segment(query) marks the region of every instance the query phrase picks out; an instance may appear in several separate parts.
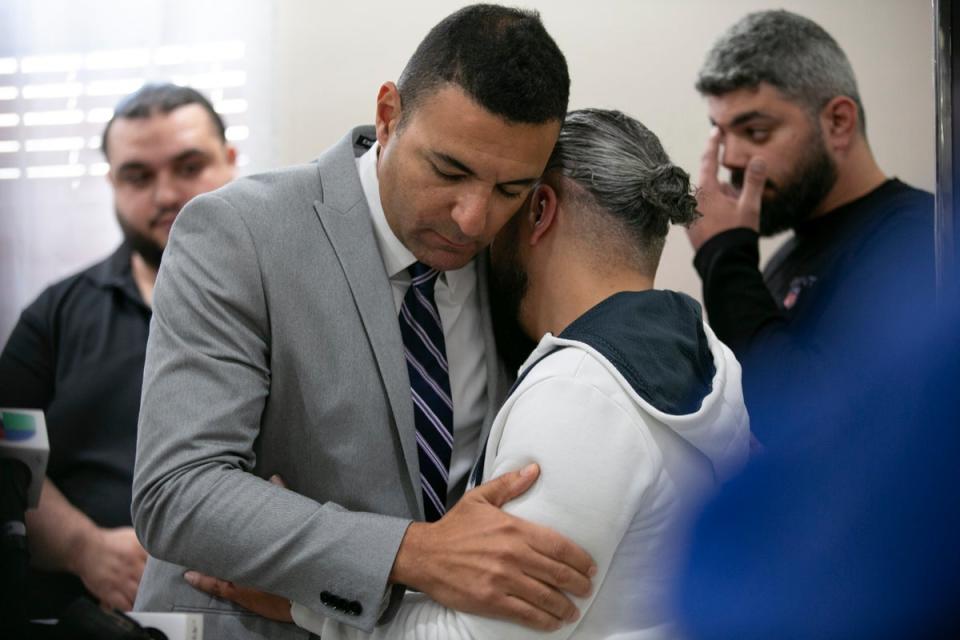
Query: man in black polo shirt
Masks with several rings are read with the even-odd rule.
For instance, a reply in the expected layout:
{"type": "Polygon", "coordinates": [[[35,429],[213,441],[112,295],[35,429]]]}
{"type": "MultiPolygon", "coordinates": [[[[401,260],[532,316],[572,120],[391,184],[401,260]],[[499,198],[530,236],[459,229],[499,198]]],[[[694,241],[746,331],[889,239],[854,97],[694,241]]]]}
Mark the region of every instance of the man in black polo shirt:
{"type": "Polygon", "coordinates": [[[131,610],[146,556],[131,527],[130,501],[141,384],[154,283],[172,223],[183,206],[194,196],[220,187],[233,177],[236,151],[226,142],[224,124],[207,100],[193,89],[166,84],[145,86],[122,101],[104,130],[102,148],[110,166],[108,178],[113,190],[117,217],[125,242],[109,258],[48,288],[24,311],[0,357],[0,406],[44,409],[52,448],[39,508],[26,513],[32,570],[29,597],[31,618],[56,617],[65,605],[85,592],[109,607],[131,610]]]}
{"type": "Polygon", "coordinates": [[[910,327],[910,314],[924,314],[933,297],[933,197],[884,174],[875,161],[866,137],[864,111],[850,63],[834,39],[811,20],[785,11],[768,11],[747,15],[721,36],[700,71],[696,89],[706,96],[713,129],[701,165],[699,207],[704,216],[687,232],[696,252],[695,265],[703,281],[704,303],[716,334],[733,349],[743,365],[745,398],[752,415],[764,412],[755,435],[770,446],[780,438],[797,438],[774,416],[779,412],[811,412],[822,394],[834,392],[827,380],[847,379],[852,386],[868,378],[863,372],[882,363],[889,343],[898,339],[881,327],[910,327]],[[795,233],[760,273],[758,238],[789,230],[795,233]],[[878,309],[904,315],[902,321],[877,322],[878,309]],[[902,260],[909,259],[915,278],[896,277],[902,260]],[[718,164],[730,170],[730,185],[717,180],[718,164]]]}

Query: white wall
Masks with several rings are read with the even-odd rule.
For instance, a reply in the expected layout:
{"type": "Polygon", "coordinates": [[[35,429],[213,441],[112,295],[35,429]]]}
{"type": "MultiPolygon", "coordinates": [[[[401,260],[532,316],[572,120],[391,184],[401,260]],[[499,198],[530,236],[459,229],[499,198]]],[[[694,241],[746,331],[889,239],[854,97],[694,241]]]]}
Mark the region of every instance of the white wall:
{"type": "MultiPolygon", "coordinates": [[[[572,79],[571,108],[594,106],[620,109],[639,119],[657,133],[675,162],[694,173],[708,129],[705,106],[693,87],[694,78],[710,46],[719,33],[749,11],[781,7],[813,18],[835,37],[847,53],[856,72],[867,114],[869,139],[883,169],[921,188],[934,189],[933,27],[931,3],[923,0],[637,0],[521,0],[517,5],[539,9],[547,27],[567,57],[572,79]]],[[[278,158],[283,164],[310,160],[355,124],[373,122],[375,94],[382,81],[396,80],[407,58],[432,25],[466,2],[431,1],[342,3],[288,0],[277,5],[276,28],[278,158]]],[[[699,295],[699,281],[691,265],[692,253],[681,229],[675,229],[668,241],[657,285],[699,295]]]]}
{"type": "MultiPolygon", "coordinates": [[[[723,29],[750,10],[781,7],[802,13],[820,22],[844,46],[857,72],[868,118],[868,134],[882,166],[891,174],[930,190],[934,184],[933,32],[930,0],[907,0],[515,0],[521,5],[539,9],[547,26],[568,58],[573,81],[571,107],[616,107],[640,119],[659,135],[676,163],[694,172],[708,128],[704,104],[691,86],[709,45],[723,29]]],[[[0,6],[0,57],[69,51],[92,40],[97,47],[143,46],[145,42],[182,43],[199,36],[247,40],[251,113],[271,114],[249,130],[250,171],[312,159],[353,125],[373,120],[375,95],[382,81],[395,80],[420,39],[437,21],[465,3],[437,0],[339,2],[315,0],[205,0],[199,15],[191,0],[145,2],[127,12],[92,12],[78,8],[70,14],[68,31],[50,31],[45,25],[73,4],[65,0],[16,0],[0,6]],[[122,21],[140,21],[138,30],[123,26],[122,21]],[[261,30],[240,24],[253,21],[261,30]]],[[[0,343],[4,342],[20,310],[45,286],[104,256],[118,240],[108,188],[96,177],[97,200],[81,203],[74,194],[66,205],[41,210],[32,199],[12,199],[10,188],[0,189],[0,343]]],[[[699,282],[691,266],[692,253],[681,230],[676,230],[668,241],[657,285],[699,295],[699,282]]]]}
{"type": "Polygon", "coordinates": [[[108,113],[122,96],[144,81],[171,81],[197,85],[224,113],[228,136],[238,145],[241,171],[263,170],[276,164],[270,131],[273,121],[269,112],[272,78],[273,4],[267,0],[115,0],[80,2],[75,0],[0,0],[0,345],[4,344],[22,310],[44,287],[109,255],[121,240],[99,141],[108,113]],[[83,121],[38,126],[27,123],[26,114],[79,114],[83,121]],[[80,147],[42,151],[31,150],[31,143],[80,139],[80,147]],[[38,171],[54,168],[61,174],[40,176],[38,171]],[[50,64],[50,58],[68,58],[66,63],[50,64]],[[16,124],[9,126],[9,115],[17,116],[16,124]],[[62,87],[75,87],[63,94],[62,87]]]}

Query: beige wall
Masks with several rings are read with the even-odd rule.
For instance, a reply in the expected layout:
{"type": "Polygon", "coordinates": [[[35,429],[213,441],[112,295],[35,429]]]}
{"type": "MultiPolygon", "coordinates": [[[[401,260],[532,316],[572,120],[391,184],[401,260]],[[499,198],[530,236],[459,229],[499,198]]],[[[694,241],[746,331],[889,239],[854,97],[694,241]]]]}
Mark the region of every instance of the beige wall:
{"type": "MultiPolygon", "coordinates": [[[[867,114],[869,140],[884,170],[926,190],[934,187],[933,45],[931,3],[924,0],[781,0],[775,3],[753,0],[529,0],[518,4],[539,9],[547,26],[566,55],[573,76],[571,107],[596,106],[621,109],[644,122],[659,135],[676,163],[694,172],[708,127],[703,103],[691,84],[710,44],[723,29],[751,10],[782,7],[809,16],[827,29],[845,49],[857,74],[867,114]]],[[[395,80],[418,42],[432,25],[463,3],[436,0],[402,2],[320,2],[313,0],[285,0],[275,5],[275,69],[276,159],[281,165],[311,159],[355,124],[372,122],[375,96],[381,81],[395,80]]],[[[675,230],[668,242],[657,285],[699,295],[699,282],[691,265],[692,253],[681,230],[675,230]]]]}

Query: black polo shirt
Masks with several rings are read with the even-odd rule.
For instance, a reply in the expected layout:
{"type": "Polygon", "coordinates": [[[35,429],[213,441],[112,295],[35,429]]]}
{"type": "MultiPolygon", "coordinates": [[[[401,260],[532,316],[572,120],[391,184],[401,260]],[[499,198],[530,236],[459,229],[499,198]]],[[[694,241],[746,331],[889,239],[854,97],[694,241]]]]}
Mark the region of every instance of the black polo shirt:
{"type": "MultiPolygon", "coordinates": [[[[142,378],[151,311],[141,297],[132,277],[129,246],[122,245],[111,257],[46,289],[22,314],[0,357],[0,407],[38,408],[45,411],[51,449],[47,475],[71,503],[102,527],[131,526],[130,508],[137,425],[142,378]]],[[[84,592],[78,580],[59,576],[60,591],[84,592]]]]}

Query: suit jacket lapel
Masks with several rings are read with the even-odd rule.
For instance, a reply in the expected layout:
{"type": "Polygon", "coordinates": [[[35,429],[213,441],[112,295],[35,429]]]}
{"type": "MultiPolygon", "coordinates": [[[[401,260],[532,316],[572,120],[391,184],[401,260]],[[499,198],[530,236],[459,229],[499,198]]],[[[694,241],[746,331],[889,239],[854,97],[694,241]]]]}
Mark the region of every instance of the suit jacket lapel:
{"type": "Polygon", "coordinates": [[[417,513],[422,517],[423,510],[414,419],[410,388],[397,316],[394,308],[392,291],[375,238],[371,218],[355,165],[354,140],[360,136],[376,139],[372,127],[358,127],[318,159],[322,196],[313,206],[339,260],[373,351],[392,411],[398,437],[410,477],[410,498],[415,504],[417,513]]]}

